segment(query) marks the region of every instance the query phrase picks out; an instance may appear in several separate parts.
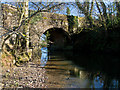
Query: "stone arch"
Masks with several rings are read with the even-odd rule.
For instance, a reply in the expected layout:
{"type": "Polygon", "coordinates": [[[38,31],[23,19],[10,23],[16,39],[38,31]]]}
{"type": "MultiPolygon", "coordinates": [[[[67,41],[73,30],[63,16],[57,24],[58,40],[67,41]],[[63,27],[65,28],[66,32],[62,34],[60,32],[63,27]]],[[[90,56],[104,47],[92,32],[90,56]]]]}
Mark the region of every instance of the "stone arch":
{"type": "Polygon", "coordinates": [[[48,44],[50,45],[50,49],[51,47],[53,50],[53,48],[58,50],[59,49],[63,49],[71,43],[71,37],[70,36],[63,28],[53,27],[54,28],[50,28],[46,30],[43,34],[45,34],[46,35],[48,40],[48,44]],[[47,34],[47,32],[48,32],[48,33],[47,34]]]}

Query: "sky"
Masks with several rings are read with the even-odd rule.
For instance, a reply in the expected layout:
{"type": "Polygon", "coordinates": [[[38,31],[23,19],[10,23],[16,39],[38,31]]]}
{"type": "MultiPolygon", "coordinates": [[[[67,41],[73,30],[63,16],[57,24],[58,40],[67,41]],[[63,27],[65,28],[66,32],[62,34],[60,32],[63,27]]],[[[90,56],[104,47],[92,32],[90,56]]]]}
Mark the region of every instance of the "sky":
{"type": "MultiPolygon", "coordinates": [[[[68,5],[67,7],[69,7],[70,11],[70,15],[77,16],[79,15],[77,10],[75,10],[77,9],[72,6],[68,5]]],[[[66,14],[66,8],[64,8],[64,9],[60,11],[57,11],[54,13],[65,14],[66,16],[67,12],[66,14]]],[[[7,0],[2,0],[2,3],[4,3],[7,1],[7,5],[10,1],[14,1],[15,0],[9,0],[9,1],[7,0]],[[3,1],[4,1],[5,2],[3,2],[3,1]]],[[[35,10],[34,8],[30,8],[30,9],[35,10]]],[[[43,0],[43,1],[44,1],[45,0],[43,0]]],[[[30,5],[30,4],[29,3],[29,5],[30,5]]]]}
{"type": "MultiPolygon", "coordinates": [[[[70,15],[83,17],[83,14],[80,14],[76,8],[72,6],[68,6],[71,12],[70,11],[70,15]]],[[[30,0],[28,1],[38,2],[36,1],[41,2],[58,2],[56,1],[63,2],[74,2],[76,0],[30,0]]],[[[0,0],[3,2],[1,3],[8,2],[16,2],[20,1],[23,2],[25,0],[0,0]]],[[[63,14],[67,15],[66,14],[66,8],[64,8],[64,9],[60,11],[56,11],[56,13],[63,14]]],[[[106,3],[107,3],[115,1],[116,0],[102,0],[106,3]]],[[[78,0],[81,2],[85,1],[87,0],[78,0]]],[[[89,0],[91,1],[93,0],[89,0]]],[[[119,1],[120,1],[120,0],[117,0],[119,1]]]]}
{"type": "MultiPolygon", "coordinates": [[[[30,0],[28,1],[35,2],[75,2],[75,0],[30,0]]],[[[22,2],[26,0],[24,0],[1,0],[1,2],[22,2]]],[[[102,0],[100,1],[109,2],[114,2],[115,0],[102,0]]],[[[77,1],[83,2],[88,1],[88,0],[79,0],[77,1]]],[[[118,1],[120,1],[120,0],[116,0],[118,1]]],[[[90,0],[91,1],[93,0],[90,0]]]]}

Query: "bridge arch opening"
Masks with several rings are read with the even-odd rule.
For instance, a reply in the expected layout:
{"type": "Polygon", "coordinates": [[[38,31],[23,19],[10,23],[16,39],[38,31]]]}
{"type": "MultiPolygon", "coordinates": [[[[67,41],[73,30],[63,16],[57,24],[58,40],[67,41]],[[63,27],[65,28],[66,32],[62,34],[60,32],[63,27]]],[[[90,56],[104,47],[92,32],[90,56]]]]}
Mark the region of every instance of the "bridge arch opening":
{"type": "Polygon", "coordinates": [[[56,28],[51,28],[47,30],[43,33],[44,36],[45,34],[47,38],[47,42],[49,46],[49,48],[53,50],[53,49],[56,50],[60,50],[64,49],[68,46],[69,46],[71,42],[71,38],[69,34],[63,29],[62,28],[58,28],[54,27],[56,28]]]}

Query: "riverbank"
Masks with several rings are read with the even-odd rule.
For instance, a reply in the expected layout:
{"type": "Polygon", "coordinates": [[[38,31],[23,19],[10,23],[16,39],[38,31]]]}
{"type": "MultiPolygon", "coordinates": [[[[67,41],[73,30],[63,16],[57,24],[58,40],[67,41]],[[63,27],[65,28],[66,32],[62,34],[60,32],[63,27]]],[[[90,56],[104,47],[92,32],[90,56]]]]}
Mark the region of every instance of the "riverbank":
{"type": "Polygon", "coordinates": [[[3,67],[2,70],[2,79],[3,79],[2,83],[2,87],[5,88],[29,88],[27,89],[32,88],[78,88],[80,83],[78,82],[81,81],[77,78],[70,78],[70,75],[68,71],[67,70],[59,69],[49,69],[40,67],[40,62],[38,61],[33,62],[35,61],[31,62],[29,62],[29,63],[21,67],[15,67],[17,66],[11,67],[3,67]],[[74,85],[72,85],[72,83],[77,83],[74,85]]]}
{"type": "MultiPolygon", "coordinates": [[[[120,60],[114,57],[114,60],[116,62],[111,62],[111,65],[108,63],[105,64],[100,62],[105,60],[109,61],[110,60],[106,58],[104,59],[100,56],[92,55],[94,58],[91,57],[91,55],[84,56],[82,55],[77,55],[73,54],[70,58],[70,53],[66,54],[65,54],[62,52],[56,53],[58,52],[55,52],[50,54],[49,59],[47,62],[46,66],[44,68],[40,67],[40,59],[35,59],[31,62],[29,62],[23,65],[24,66],[15,67],[17,66],[11,67],[3,67],[2,74],[2,80],[3,78],[2,87],[5,88],[29,88],[27,89],[32,88],[91,88],[91,86],[95,87],[94,85],[99,82],[99,80],[95,82],[93,82],[95,78],[100,76],[100,80],[102,79],[104,82],[105,87],[109,87],[112,85],[112,81],[115,80],[116,80],[117,83],[119,80],[119,71],[118,69],[119,65],[115,60],[120,60]],[[71,61],[77,60],[79,68],[71,61]],[[108,74],[107,75],[106,71],[104,73],[104,70],[108,70],[108,74]],[[69,58],[65,56],[67,56],[68,54],[69,58]],[[98,60],[97,62],[92,62],[95,61],[98,60]],[[75,57],[71,58],[73,56],[75,57]],[[110,67],[107,66],[109,65],[110,67]],[[101,67],[104,66],[106,67],[101,67]],[[100,69],[105,69],[103,70],[100,69]]],[[[109,58],[111,58],[110,56],[109,58]]],[[[101,86],[101,83],[100,84],[101,86]]]]}

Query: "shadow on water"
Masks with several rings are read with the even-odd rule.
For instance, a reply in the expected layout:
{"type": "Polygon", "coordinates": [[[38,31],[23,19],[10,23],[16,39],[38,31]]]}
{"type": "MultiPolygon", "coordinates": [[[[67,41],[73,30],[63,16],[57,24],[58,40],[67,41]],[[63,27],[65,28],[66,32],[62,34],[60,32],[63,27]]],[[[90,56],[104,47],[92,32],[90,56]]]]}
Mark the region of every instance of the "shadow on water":
{"type": "MultiPolygon", "coordinates": [[[[89,53],[81,53],[69,51],[56,51],[50,50],[49,53],[47,47],[43,47],[41,50],[41,57],[40,66],[45,68],[47,72],[55,77],[56,77],[60,75],[66,76],[66,75],[70,76],[66,79],[68,80],[67,86],[72,85],[72,87],[83,88],[119,88],[120,86],[120,77],[119,79],[120,73],[119,69],[120,65],[120,60],[118,56],[116,55],[105,54],[89,53]],[[66,71],[69,73],[64,73],[66,71]]],[[[62,81],[57,81],[60,82],[62,81]]]]}
{"type": "Polygon", "coordinates": [[[98,71],[98,70],[108,74],[114,75],[115,76],[120,75],[120,71],[118,70],[120,66],[120,63],[119,56],[115,55],[111,55],[101,54],[92,53],[88,54],[74,54],[72,58],[72,61],[76,64],[80,66],[84,67],[88,70],[98,71]]]}
{"type": "Polygon", "coordinates": [[[74,53],[72,57],[72,61],[77,65],[81,67],[84,67],[86,71],[90,72],[91,74],[91,79],[93,80],[94,86],[95,87],[103,87],[116,88],[120,87],[119,80],[120,82],[120,76],[119,78],[120,74],[119,68],[120,66],[120,59],[118,55],[108,54],[109,55],[105,54],[89,53],[85,54],[84,52],[84,54],[80,53],[74,53]]]}
{"type": "Polygon", "coordinates": [[[74,80],[69,82],[70,83],[74,86],[77,87],[88,88],[101,88],[105,87],[110,88],[119,88],[120,86],[119,82],[120,80],[119,75],[120,77],[119,65],[120,67],[119,58],[120,57],[109,55],[102,55],[100,54],[98,55],[94,53],[88,54],[83,54],[70,52],[66,51],[62,52],[54,51],[47,51],[47,48],[43,47],[45,48],[40,49],[42,50],[41,61],[41,66],[45,68],[45,69],[50,71],[55,70],[58,75],[60,74],[64,74],[63,71],[68,71],[69,73],[69,80],[73,80],[71,78],[75,79],[74,80]]]}

